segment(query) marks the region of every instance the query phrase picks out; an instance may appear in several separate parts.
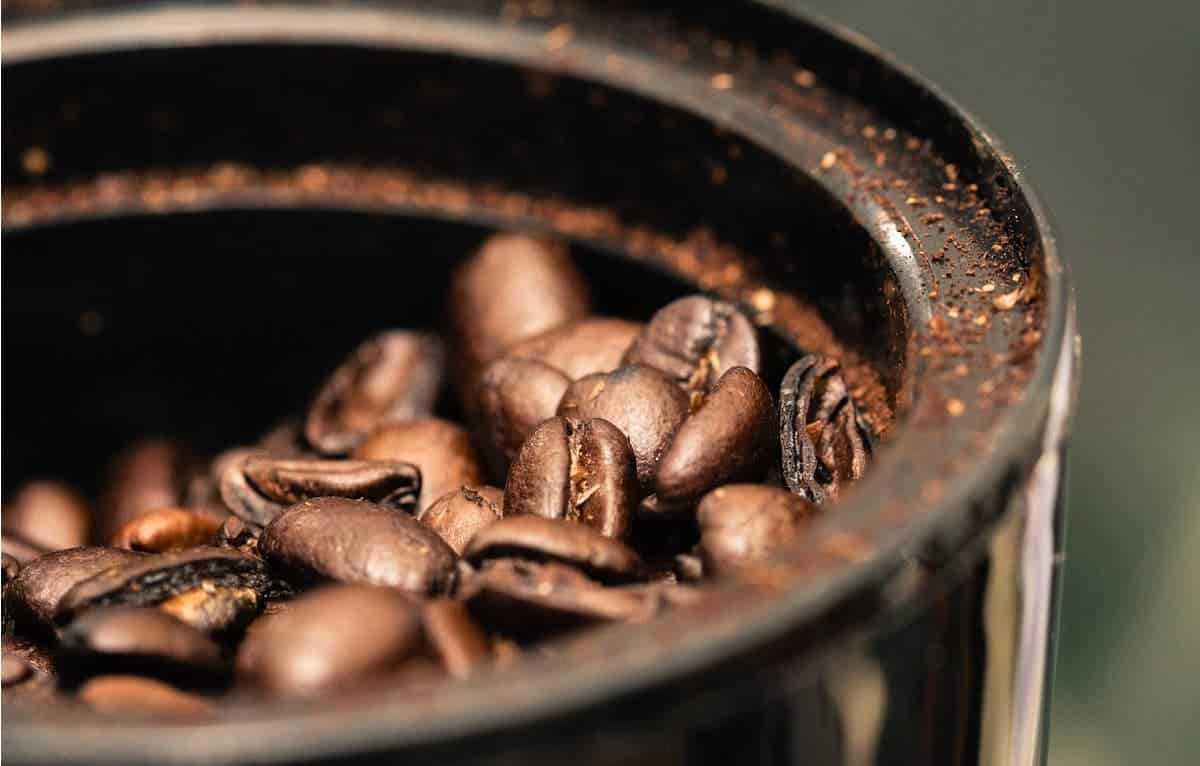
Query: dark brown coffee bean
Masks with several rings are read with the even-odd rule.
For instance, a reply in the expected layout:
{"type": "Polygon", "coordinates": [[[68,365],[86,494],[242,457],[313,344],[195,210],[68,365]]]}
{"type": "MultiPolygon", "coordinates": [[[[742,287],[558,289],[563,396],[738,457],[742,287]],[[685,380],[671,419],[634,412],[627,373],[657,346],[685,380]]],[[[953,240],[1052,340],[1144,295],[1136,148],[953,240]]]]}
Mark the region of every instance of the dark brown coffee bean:
{"type": "Polygon", "coordinates": [[[654,475],[658,462],[675,432],[687,416],[689,407],[686,394],[660,373],[648,367],[633,365],[609,373],[585,376],[572,384],[563,396],[557,415],[583,420],[598,418],[610,422],[625,434],[634,453],[638,479],[644,495],[653,491],[654,475]]]}
{"type": "Polygon", "coordinates": [[[92,678],[82,685],[77,692],[78,698],[96,712],[110,716],[182,719],[197,719],[209,717],[213,711],[213,704],[204,697],[183,691],[157,680],[133,675],[105,675],[92,678]]]}
{"type": "Polygon", "coordinates": [[[536,561],[560,561],[578,568],[597,580],[618,582],[636,578],[641,574],[642,564],[636,553],[619,541],[604,536],[594,529],[576,522],[533,515],[505,516],[480,532],[471,541],[464,555],[469,561],[476,563],[497,558],[521,558],[536,561]]]}
{"type": "Polygon", "coordinates": [[[804,499],[783,489],[753,484],[731,484],[714,490],[704,497],[697,510],[701,535],[700,546],[705,572],[720,575],[735,571],[739,568],[762,560],[773,550],[794,544],[806,533],[815,512],[814,506],[804,499]]]}
{"type": "Polygon", "coordinates": [[[484,562],[480,570],[464,584],[462,597],[473,616],[485,626],[524,643],[545,639],[564,632],[608,621],[640,621],[652,616],[655,604],[648,602],[645,594],[618,587],[607,587],[589,578],[574,567],[551,561],[541,563],[519,559],[503,558],[484,562]]]}
{"type": "Polygon", "coordinates": [[[799,360],[789,369],[782,382],[780,396],[780,437],[783,477],[791,491],[818,504],[836,498],[843,488],[864,474],[870,452],[869,432],[848,392],[837,360],[810,354],[799,360]]]}
{"type": "Polygon", "coordinates": [[[354,501],[337,498],[320,498],[293,505],[265,528],[259,540],[258,551],[270,560],[298,570],[344,582],[389,586],[420,594],[442,593],[452,589],[456,573],[456,554],[438,535],[408,514],[363,501],[354,501]]]}
{"type": "Polygon", "coordinates": [[[712,390],[721,376],[732,367],[741,366],[758,373],[760,367],[760,353],[754,326],[733,304],[700,295],[694,295],[677,300],[657,312],[623,357],[626,364],[643,364],[661,371],[688,391],[694,407],[705,394],[712,390]]]}
{"type": "Polygon", "coordinates": [[[448,672],[455,678],[465,678],[479,667],[488,663],[492,654],[489,640],[474,621],[462,602],[440,598],[429,601],[423,606],[422,615],[426,636],[448,672]]]}
{"type": "Polygon", "coordinates": [[[59,632],[60,647],[73,674],[85,675],[120,672],[164,678],[186,686],[214,686],[226,683],[228,676],[219,647],[203,633],[171,616],[154,608],[116,606],[93,608],[81,613],[59,632]]]}
{"type": "Polygon", "coordinates": [[[457,554],[461,555],[470,539],[479,531],[503,516],[504,498],[501,489],[488,486],[464,486],[443,496],[417,515],[417,520],[437,533],[457,554]]]}
{"type": "Polygon", "coordinates": [[[379,334],[362,343],[333,373],[321,389],[310,408],[304,424],[304,432],[310,444],[325,455],[343,455],[355,448],[370,431],[388,422],[430,415],[442,381],[445,351],[441,340],[433,335],[396,330],[379,334]]]}
{"type": "Polygon", "coordinates": [[[279,423],[260,437],[256,444],[257,448],[272,457],[281,458],[313,458],[318,456],[315,450],[310,447],[304,435],[303,422],[297,417],[289,417],[279,423]]]}
{"type": "Polygon", "coordinates": [[[371,433],[354,451],[353,458],[360,460],[398,461],[415,465],[421,472],[421,492],[416,507],[421,510],[450,491],[462,486],[483,483],[483,478],[470,436],[465,429],[452,422],[436,418],[419,418],[385,426],[371,433]]]}
{"type": "Polygon", "coordinates": [[[448,300],[460,367],[469,392],[474,390],[473,382],[484,365],[498,357],[513,344],[573,320],[580,319],[589,313],[587,287],[561,245],[522,234],[502,233],[489,236],[477,251],[460,266],[453,275],[448,300]]]}
{"type": "Polygon", "coordinates": [[[38,620],[46,624],[51,624],[64,596],[78,584],[100,573],[121,565],[142,561],[143,555],[124,550],[95,547],[82,547],[49,553],[24,565],[20,573],[10,584],[5,596],[13,605],[27,609],[38,620]]]}
{"type": "Polygon", "coordinates": [[[5,532],[2,537],[2,551],[23,564],[51,552],[13,533],[5,532]]]}
{"type": "Polygon", "coordinates": [[[112,546],[143,552],[159,553],[187,548],[211,542],[223,523],[223,518],[211,513],[180,508],[163,508],[147,512],[125,524],[112,541],[112,546]]]}
{"type": "Polygon", "coordinates": [[[93,532],[96,539],[110,540],[126,522],[150,510],[181,505],[191,476],[195,473],[196,466],[190,453],[181,444],[163,439],[149,439],[137,443],[119,455],[114,464],[99,506],[99,512],[93,532]]]}
{"type": "Polygon", "coordinates": [[[524,441],[538,424],[554,416],[563,394],[570,383],[570,379],[560,371],[541,362],[504,357],[487,365],[480,379],[478,401],[481,438],[492,475],[500,477],[504,476],[524,441]]]}
{"type": "Polygon", "coordinates": [[[23,486],[3,507],[3,528],[6,533],[12,533],[46,550],[60,550],[87,544],[90,521],[90,511],[82,495],[63,483],[52,481],[34,481],[23,486]]]}
{"type": "Polygon", "coordinates": [[[270,575],[263,560],[232,549],[206,546],[181,551],[145,556],[112,566],[73,586],[63,597],[58,605],[57,618],[61,624],[68,622],[83,610],[96,606],[118,605],[141,606],[154,606],[180,594],[202,587],[204,583],[220,586],[245,587],[269,596],[282,586],[270,575]]]}
{"type": "Polygon", "coordinates": [[[506,358],[538,361],[561,371],[572,381],[590,374],[610,372],[622,365],[622,358],[644,327],[641,323],[610,317],[588,317],[559,327],[520,342],[508,350],[506,358]]]}
{"type": "Polygon", "coordinates": [[[357,585],[333,585],[320,588],[293,601],[285,611],[259,619],[263,623],[247,636],[239,651],[237,665],[240,678],[272,695],[297,697],[317,694],[378,673],[396,665],[416,650],[420,642],[420,622],[415,609],[404,595],[392,589],[357,585]]]}
{"type": "Polygon", "coordinates": [[[595,419],[586,421],[557,417],[540,424],[522,447],[508,475],[504,503],[508,515],[532,514],[552,519],[566,519],[582,523],[609,537],[622,538],[627,534],[631,515],[636,507],[639,495],[634,456],[627,439],[617,427],[604,420],[595,419]]]}
{"type": "Polygon", "coordinates": [[[728,370],[696,411],[680,426],[658,465],[655,480],[655,492],[658,501],[666,507],[675,504],[694,502],[713,488],[727,483],[758,478],[764,474],[774,445],[775,408],[770,393],[757,374],[744,367],[735,367],[728,370]]]}
{"type": "Polygon", "coordinates": [[[314,497],[341,497],[353,499],[365,499],[408,512],[415,510],[422,483],[422,476],[416,467],[408,463],[379,460],[274,459],[255,452],[247,455],[239,462],[229,461],[221,481],[222,496],[231,511],[248,522],[259,525],[267,524],[291,505],[314,497]]]}
{"type": "Polygon", "coordinates": [[[157,608],[196,629],[206,633],[217,634],[233,632],[242,627],[263,609],[264,598],[255,588],[236,585],[224,585],[203,581],[198,587],[183,591],[162,601],[157,608]]]}

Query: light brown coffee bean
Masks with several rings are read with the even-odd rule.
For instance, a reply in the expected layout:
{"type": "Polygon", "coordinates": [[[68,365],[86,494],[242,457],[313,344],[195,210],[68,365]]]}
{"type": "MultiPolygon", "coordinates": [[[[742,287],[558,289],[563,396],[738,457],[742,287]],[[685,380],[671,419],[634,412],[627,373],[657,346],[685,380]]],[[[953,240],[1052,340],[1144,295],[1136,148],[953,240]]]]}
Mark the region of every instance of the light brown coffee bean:
{"type": "Polygon", "coordinates": [[[422,625],[415,609],[403,594],[392,589],[359,585],[329,585],[317,589],[291,602],[285,611],[260,618],[241,646],[236,663],[240,679],[274,696],[299,697],[315,695],[393,668],[419,648],[422,625]]]}
{"type": "Polygon", "coordinates": [[[442,382],[445,352],[441,339],[432,335],[400,330],[394,330],[378,334],[362,343],[330,376],[311,405],[304,424],[304,432],[308,442],[324,455],[342,455],[352,451],[373,429],[390,422],[431,415],[442,382]]]}
{"type": "Polygon", "coordinates": [[[638,502],[640,491],[637,481],[634,455],[625,436],[615,425],[601,419],[583,420],[555,417],[540,424],[522,447],[509,473],[505,491],[505,509],[510,514],[532,514],[552,519],[566,519],[582,523],[609,537],[622,538],[628,533],[631,516],[638,502]]]}
{"type": "Polygon", "coordinates": [[[463,486],[444,495],[416,516],[417,520],[437,533],[457,554],[461,555],[471,538],[482,529],[503,516],[504,500],[502,489],[485,486],[463,486]]]}
{"type": "Polygon", "coordinates": [[[610,317],[589,317],[571,322],[520,342],[508,350],[506,358],[538,361],[561,371],[572,381],[590,374],[610,372],[622,365],[622,358],[644,327],[641,323],[610,317]]]}
{"type": "Polygon", "coordinates": [[[213,713],[213,705],[211,701],[201,696],[183,691],[157,680],[133,675],[104,675],[91,678],[78,689],[77,697],[94,711],[106,715],[125,717],[140,717],[182,719],[193,719],[206,718],[213,713]]]}
{"type": "Polygon", "coordinates": [[[30,482],[21,487],[2,507],[3,527],[6,533],[14,534],[48,551],[81,546],[87,544],[91,515],[87,503],[79,493],[67,485],[60,482],[43,480],[30,482]]]}
{"type": "Polygon", "coordinates": [[[557,369],[537,361],[511,358],[506,356],[489,364],[483,371],[478,388],[478,402],[481,438],[489,468],[493,476],[503,477],[526,439],[540,423],[554,416],[563,394],[570,383],[570,379],[557,369]]]}
{"type": "Polygon", "coordinates": [[[189,677],[197,685],[214,685],[225,674],[221,648],[201,632],[170,615],[153,608],[116,606],[94,608],[83,611],[59,632],[60,647],[78,663],[88,663],[111,672],[135,668],[138,674],[176,678],[189,677]]]}
{"type": "Polygon", "coordinates": [[[96,539],[104,541],[112,539],[124,524],[146,512],[157,508],[181,506],[191,477],[197,468],[190,453],[179,443],[163,439],[147,439],[136,443],[119,455],[113,465],[108,483],[100,501],[98,515],[92,532],[96,539]]]}
{"type": "Polygon", "coordinates": [[[147,512],[125,524],[111,542],[113,547],[145,552],[158,553],[187,548],[211,542],[223,524],[224,518],[210,512],[189,510],[185,508],[162,508],[147,512]]]}
{"type": "Polygon", "coordinates": [[[387,425],[371,433],[354,451],[352,457],[357,460],[396,461],[412,464],[420,470],[421,490],[416,506],[417,510],[423,509],[443,495],[463,485],[475,485],[483,482],[482,472],[468,432],[457,424],[437,418],[418,418],[387,425]]]}

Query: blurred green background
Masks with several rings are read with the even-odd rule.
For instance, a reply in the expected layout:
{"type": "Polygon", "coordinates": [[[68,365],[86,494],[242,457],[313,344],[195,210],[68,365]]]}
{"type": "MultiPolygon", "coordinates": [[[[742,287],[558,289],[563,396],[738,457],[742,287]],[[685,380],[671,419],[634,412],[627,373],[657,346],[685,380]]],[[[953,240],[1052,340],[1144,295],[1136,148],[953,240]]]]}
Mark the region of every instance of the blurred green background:
{"type": "Polygon", "coordinates": [[[1107,3],[1084,0],[970,0],[956,3],[902,0],[804,0],[799,6],[865,34],[937,84],[1001,140],[1027,174],[1050,213],[1077,289],[1084,353],[1082,390],[1071,450],[1066,582],[1050,748],[1052,766],[1197,763],[1200,759],[1200,432],[1200,294],[1200,238],[1197,233],[1200,173],[1200,2],[1107,3]]]}

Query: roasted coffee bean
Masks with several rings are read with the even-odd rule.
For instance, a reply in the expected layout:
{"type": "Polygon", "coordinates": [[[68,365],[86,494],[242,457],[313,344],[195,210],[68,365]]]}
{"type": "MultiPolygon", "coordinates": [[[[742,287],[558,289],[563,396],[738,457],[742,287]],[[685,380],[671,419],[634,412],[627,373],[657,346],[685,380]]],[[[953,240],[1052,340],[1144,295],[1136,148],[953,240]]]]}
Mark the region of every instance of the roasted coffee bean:
{"type": "Polygon", "coordinates": [[[693,502],[715,487],[731,482],[759,478],[764,474],[774,445],[775,408],[770,393],[757,374],[744,367],[733,367],[725,373],[697,410],[680,426],[658,464],[655,480],[655,492],[658,502],[668,507],[674,504],[693,502]]]}
{"type": "Polygon", "coordinates": [[[304,434],[303,422],[297,417],[289,417],[279,423],[261,436],[255,446],[271,457],[282,458],[310,458],[317,457],[317,453],[309,445],[304,434]]]}
{"type": "Polygon", "coordinates": [[[816,503],[835,500],[848,484],[862,477],[865,471],[870,450],[869,432],[847,390],[837,360],[810,354],[797,362],[785,374],[780,390],[780,438],[783,475],[789,490],[816,503]]]}
{"type": "Polygon", "coordinates": [[[519,558],[537,561],[559,561],[578,568],[591,577],[604,582],[620,582],[636,578],[642,573],[642,563],[635,552],[619,541],[606,537],[595,529],[576,522],[533,515],[519,515],[505,517],[477,533],[468,546],[463,557],[474,563],[499,558],[519,558]]]}
{"type": "Polygon", "coordinates": [[[534,360],[514,359],[507,356],[488,365],[483,371],[478,388],[478,402],[481,436],[488,465],[493,476],[503,477],[526,439],[538,424],[554,416],[563,394],[571,381],[565,374],[550,366],[534,360]]]}
{"type": "Polygon", "coordinates": [[[625,434],[634,453],[638,480],[644,494],[652,493],[656,466],[676,430],[687,417],[689,406],[686,394],[660,373],[648,367],[633,364],[610,373],[585,376],[572,384],[567,390],[558,407],[558,415],[582,420],[603,419],[613,424],[625,434]]]}
{"type": "Polygon", "coordinates": [[[16,653],[5,650],[2,655],[2,665],[0,671],[0,684],[6,688],[29,678],[33,672],[32,668],[25,658],[16,653]]]}
{"type": "Polygon", "coordinates": [[[619,587],[608,587],[589,578],[576,568],[555,561],[537,562],[513,558],[488,560],[464,585],[462,597],[471,613],[481,624],[523,643],[539,641],[567,631],[607,621],[640,621],[652,617],[659,604],[642,592],[619,587]]]}
{"type": "Polygon", "coordinates": [[[206,582],[213,585],[250,588],[266,597],[274,594],[283,586],[270,575],[262,559],[227,548],[201,546],[182,551],[144,556],[111,566],[76,584],[63,597],[58,605],[57,618],[60,623],[68,622],[89,607],[113,605],[151,606],[160,604],[180,594],[202,587],[206,582]]]}
{"type": "Polygon", "coordinates": [[[13,533],[45,550],[59,550],[85,545],[88,540],[90,513],[86,502],[80,494],[67,485],[53,481],[34,481],[23,486],[2,508],[3,528],[6,533],[13,533]]]}
{"type": "Polygon", "coordinates": [[[3,552],[21,563],[26,563],[51,552],[13,533],[4,532],[1,543],[3,552]]]}
{"type": "Polygon", "coordinates": [[[644,327],[641,323],[610,317],[588,317],[559,327],[520,342],[508,350],[506,358],[538,361],[561,371],[572,381],[590,374],[609,372],[621,366],[623,356],[644,327]]]}
{"type": "Polygon", "coordinates": [[[293,505],[265,528],[259,540],[258,551],[269,560],[296,570],[345,582],[391,586],[419,594],[442,593],[452,589],[457,571],[455,553],[438,535],[408,514],[363,501],[353,501],[340,498],[320,498],[293,505]]]}
{"type": "Polygon", "coordinates": [[[741,366],[758,373],[760,367],[760,353],[756,334],[752,324],[733,304],[700,295],[694,295],[677,300],[657,312],[631,346],[623,359],[626,364],[642,364],[658,369],[689,392],[694,408],[705,393],[713,389],[722,375],[732,367],[741,366]]]}
{"type": "Polygon", "coordinates": [[[163,678],[187,686],[221,686],[227,681],[228,676],[219,646],[198,630],[155,608],[117,606],[92,608],[84,611],[59,631],[59,645],[72,674],[81,677],[101,673],[129,673],[163,678]]]}
{"type": "Polygon", "coordinates": [[[186,692],[154,679],[131,675],[104,675],[91,678],[78,689],[77,697],[94,711],[101,714],[125,717],[139,717],[181,719],[195,719],[208,717],[213,711],[212,702],[202,696],[186,692]]]}
{"type": "Polygon", "coordinates": [[[307,499],[319,497],[341,497],[353,499],[365,499],[408,512],[415,510],[422,483],[422,476],[416,467],[408,463],[380,460],[276,459],[256,453],[248,454],[239,462],[230,461],[221,480],[222,497],[232,512],[250,523],[265,525],[290,506],[307,499]]]}
{"type": "Polygon", "coordinates": [[[332,585],[317,589],[293,601],[284,612],[260,618],[262,624],[247,636],[239,651],[236,668],[241,679],[272,695],[294,697],[318,694],[394,667],[418,649],[421,635],[420,621],[415,608],[404,595],[392,589],[358,585],[332,585]]]}
{"type": "Polygon", "coordinates": [[[142,561],[146,556],[121,549],[93,547],[80,547],[47,554],[24,565],[20,573],[10,584],[4,596],[10,607],[27,610],[35,618],[46,625],[52,622],[64,598],[76,585],[112,568],[142,561]]]}
{"type": "Polygon", "coordinates": [[[176,442],[162,439],[150,439],[136,443],[120,455],[114,463],[108,483],[100,502],[100,510],[93,532],[94,538],[102,541],[111,540],[125,523],[150,510],[181,505],[191,476],[195,473],[195,465],[189,452],[176,442]]]}
{"type": "Polygon", "coordinates": [[[326,455],[343,455],[354,449],[370,431],[388,422],[430,415],[442,381],[445,351],[441,340],[433,335],[396,330],[379,334],[362,343],[333,373],[319,392],[309,410],[304,425],[305,437],[317,450],[326,455]]]}
{"type": "Polygon", "coordinates": [[[187,548],[211,542],[223,523],[223,518],[211,513],[180,508],[163,508],[147,512],[125,524],[112,541],[112,546],[143,552],[159,553],[187,548]]]}
{"type": "Polygon", "coordinates": [[[460,368],[468,392],[473,391],[473,381],[486,363],[498,357],[513,344],[587,315],[589,311],[587,287],[561,245],[522,234],[500,233],[488,237],[477,251],[458,268],[452,278],[448,302],[460,368]]]}
{"type": "Polygon", "coordinates": [[[222,585],[203,580],[199,586],[181,592],[162,601],[157,608],[196,629],[211,634],[223,634],[237,631],[263,609],[264,597],[253,587],[234,585],[222,585]]]}
{"type": "Polygon", "coordinates": [[[422,618],[427,639],[449,673],[456,678],[466,677],[479,667],[488,663],[492,655],[490,642],[461,602],[442,598],[427,601],[422,610],[422,618]]]}
{"type": "Polygon", "coordinates": [[[461,555],[470,539],[479,531],[503,516],[504,498],[502,490],[488,486],[463,486],[444,495],[416,516],[417,520],[437,533],[457,554],[461,555]]]}
{"type": "Polygon", "coordinates": [[[567,519],[588,525],[608,537],[622,538],[628,533],[630,518],[638,502],[639,494],[634,456],[625,435],[614,425],[601,419],[584,420],[556,417],[540,424],[522,447],[509,473],[505,491],[504,504],[507,514],[533,514],[552,519],[567,519]]]}
{"type": "Polygon", "coordinates": [[[436,418],[418,418],[385,426],[371,433],[355,450],[352,456],[358,460],[397,461],[414,465],[420,470],[421,490],[416,509],[423,509],[448,492],[461,486],[482,483],[482,473],[468,432],[456,423],[436,418]]]}
{"type": "Polygon", "coordinates": [[[700,551],[703,558],[705,572],[722,575],[762,560],[773,550],[793,544],[805,534],[815,512],[814,506],[806,500],[784,489],[752,484],[731,484],[714,490],[703,498],[697,512],[700,528],[700,551]]]}

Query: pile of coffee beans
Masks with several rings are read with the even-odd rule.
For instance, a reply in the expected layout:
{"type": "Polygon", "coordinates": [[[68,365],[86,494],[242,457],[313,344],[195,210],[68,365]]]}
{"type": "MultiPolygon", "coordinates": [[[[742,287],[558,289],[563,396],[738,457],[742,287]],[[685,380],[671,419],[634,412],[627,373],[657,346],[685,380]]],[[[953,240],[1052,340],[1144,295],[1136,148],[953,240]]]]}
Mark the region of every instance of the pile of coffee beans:
{"type": "Polygon", "coordinates": [[[806,355],[789,368],[776,399],[762,377],[758,332],[735,305],[700,294],[666,304],[645,323],[590,314],[588,288],[562,246],[518,233],[490,236],[452,276],[447,336],[391,328],[365,340],[326,379],[303,416],[284,422],[261,439],[201,462],[175,441],[152,439],[135,444],[115,460],[106,488],[93,502],[58,481],[25,484],[3,507],[3,685],[6,697],[85,705],[108,715],[204,717],[223,699],[301,698],[351,687],[417,688],[507,665],[570,631],[616,621],[637,622],[700,601],[713,578],[730,576],[803,537],[821,505],[834,500],[865,471],[871,439],[834,359],[806,355]],[[438,401],[450,390],[461,399],[462,423],[438,417],[438,401]]]}

